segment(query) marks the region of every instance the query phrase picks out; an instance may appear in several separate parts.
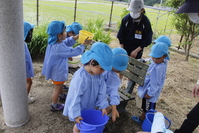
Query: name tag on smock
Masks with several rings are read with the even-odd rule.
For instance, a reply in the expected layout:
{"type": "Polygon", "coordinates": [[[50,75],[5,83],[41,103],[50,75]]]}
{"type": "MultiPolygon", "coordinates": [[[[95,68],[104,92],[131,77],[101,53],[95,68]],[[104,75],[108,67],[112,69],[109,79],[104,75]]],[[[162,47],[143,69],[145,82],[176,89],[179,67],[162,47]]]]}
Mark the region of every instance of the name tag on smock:
{"type": "Polygon", "coordinates": [[[140,34],[135,34],[135,38],[138,39],[142,39],[142,35],[140,34]]]}

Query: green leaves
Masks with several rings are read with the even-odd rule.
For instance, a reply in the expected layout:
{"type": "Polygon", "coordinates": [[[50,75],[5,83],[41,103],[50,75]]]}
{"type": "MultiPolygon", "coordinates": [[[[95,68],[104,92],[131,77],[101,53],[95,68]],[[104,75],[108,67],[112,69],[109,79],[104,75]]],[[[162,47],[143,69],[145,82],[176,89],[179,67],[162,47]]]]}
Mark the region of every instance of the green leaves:
{"type": "Polygon", "coordinates": [[[46,32],[47,28],[47,24],[43,25],[42,25],[38,27],[34,28],[33,33],[32,41],[29,44],[28,42],[28,46],[32,59],[34,59],[39,56],[44,56],[48,41],[48,34],[46,32]]]}
{"type": "Polygon", "coordinates": [[[102,19],[98,19],[100,18],[96,19],[96,21],[90,20],[92,19],[88,20],[88,22],[84,27],[83,25],[83,29],[88,31],[94,34],[94,36],[93,40],[98,41],[100,41],[107,44],[110,44],[111,40],[112,42],[111,34],[110,36],[111,31],[104,31],[104,20],[102,19]]]}
{"type": "MultiPolygon", "coordinates": [[[[38,27],[34,28],[32,40],[28,45],[28,46],[32,59],[34,59],[38,57],[44,56],[45,55],[45,51],[48,44],[48,34],[46,33],[48,24],[43,24],[45,25],[41,25],[38,27]]],[[[83,29],[93,33],[94,35],[93,41],[100,41],[105,43],[109,45],[112,40],[111,35],[110,36],[111,31],[104,31],[103,26],[104,28],[104,23],[103,25],[104,20],[98,19],[96,21],[90,20],[87,21],[89,22],[85,25],[87,26],[83,26],[83,29]]],[[[77,41],[75,45],[72,47],[75,47],[79,45],[80,43],[77,41]]]]}

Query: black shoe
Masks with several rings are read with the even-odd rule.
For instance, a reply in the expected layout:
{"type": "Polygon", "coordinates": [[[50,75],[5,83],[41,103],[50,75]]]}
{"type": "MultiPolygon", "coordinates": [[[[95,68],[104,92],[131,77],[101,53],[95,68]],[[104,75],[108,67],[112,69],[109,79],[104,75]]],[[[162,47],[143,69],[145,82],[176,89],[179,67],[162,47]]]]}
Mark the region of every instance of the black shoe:
{"type": "Polygon", "coordinates": [[[64,92],[64,97],[61,97],[61,95],[59,95],[59,101],[64,102],[66,99],[67,96],[64,92]]]}
{"type": "Polygon", "coordinates": [[[65,85],[63,85],[63,91],[68,91],[69,87],[65,85]]]}

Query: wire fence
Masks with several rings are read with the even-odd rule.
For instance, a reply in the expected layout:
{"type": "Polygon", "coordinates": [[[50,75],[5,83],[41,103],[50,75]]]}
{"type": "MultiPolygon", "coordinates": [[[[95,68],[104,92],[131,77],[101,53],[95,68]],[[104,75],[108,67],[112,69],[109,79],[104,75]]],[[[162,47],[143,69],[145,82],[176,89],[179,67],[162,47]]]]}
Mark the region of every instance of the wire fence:
{"type": "MultiPolygon", "coordinates": [[[[64,20],[69,24],[75,21],[85,24],[88,19],[92,19],[99,18],[104,19],[104,21],[108,27],[113,27],[116,31],[118,26],[117,24],[121,21],[121,15],[123,12],[123,10],[129,6],[129,3],[114,1],[115,0],[109,1],[97,2],[93,1],[93,2],[77,0],[73,1],[61,0],[35,0],[24,0],[24,18],[31,22],[36,23],[37,25],[45,23],[48,23],[53,20],[64,20]],[[36,18],[32,17],[36,15],[36,18]]],[[[170,13],[171,9],[166,7],[157,7],[145,6],[146,14],[151,22],[153,31],[155,36],[158,36],[162,34],[170,36],[171,34],[175,34],[176,32],[175,28],[173,27],[171,23],[172,15],[170,15],[170,13]]]]}

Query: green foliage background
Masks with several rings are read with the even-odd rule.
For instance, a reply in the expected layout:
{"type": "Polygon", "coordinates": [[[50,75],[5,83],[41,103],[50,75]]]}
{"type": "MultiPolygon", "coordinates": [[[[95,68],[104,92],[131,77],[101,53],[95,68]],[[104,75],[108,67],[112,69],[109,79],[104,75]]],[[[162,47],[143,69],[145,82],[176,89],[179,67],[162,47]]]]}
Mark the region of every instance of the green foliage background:
{"type": "MultiPolygon", "coordinates": [[[[28,42],[28,46],[32,59],[34,59],[38,57],[44,56],[45,55],[45,51],[48,44],[48,34],[46,33],[48,25],[49,24],[44,24],[40,26],[39,26],[34,29],[32,40],[29,44],[28,42]]],[[[103,27],[104,23],[103,24],[104,20],[97,19],[96,21],[90,20],[88,20],[88,22],[84,27],[83,25],[83,30],[85,30],[89,31],[94,34],[94,36],[93,40],[95,41],[99,41],[103,42],[109,45],[112,40],[110,33],[110,31],[104,31],[103,27]]],[[[77,41],[75,45],[74,44],[73,48],[81,44],[77,41]]]]}
{"type": "MultiPolygon", "coordinates": [[[[111,1],[97,0],[78,0],[76,14],[76,21],[82,24],[85,30],[90,31],[95,34],[94,40],[101,41],[109,44],[111,40],[111,36],[109,31],[105,32],[101,27],[108,27],[109,21],[113,25],[117,25],[116,27],[112,27],[117,31],[121,21],[121,19],[129,12],[125,9],[129,6],[128,3],[120,3],[115,1],[114,3],[111,21],[110,20],[111,5],[112,3],[111,1]]],[[[75,2],[73,1],[66,0],[62,1],[39,1],[39,26],[34,29],[33,38],[33,42],[28,45],[32,56],[34,57],[41,54],[44,54],[47,42],[47,37],[46,30],[47,26],[51,21],[56,20],[65,21],[67,26],[68,25],[74,22],[74,10],[75,2]],[[35,42],[35,47],[34,45],[35,42]]],[[[145,8],[147,17],[150,19],[152,25],[152,29],[155,31],[153,35],[157,36],[161,34],[167,35],[176,32],[175,28],[172,25],[170,21],[173,15],[169,15],[169,12],[167,11],[151,9],[152,8],[145,8]]],[[[24,0],[23,3],[24,16],[24,20],[33,24],[37,24],[36,13],[37,11],[36,0],[24,0]]]]}

